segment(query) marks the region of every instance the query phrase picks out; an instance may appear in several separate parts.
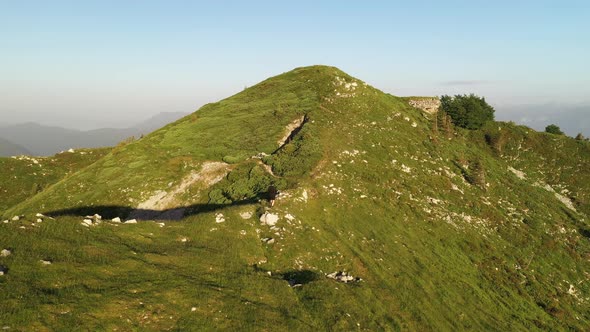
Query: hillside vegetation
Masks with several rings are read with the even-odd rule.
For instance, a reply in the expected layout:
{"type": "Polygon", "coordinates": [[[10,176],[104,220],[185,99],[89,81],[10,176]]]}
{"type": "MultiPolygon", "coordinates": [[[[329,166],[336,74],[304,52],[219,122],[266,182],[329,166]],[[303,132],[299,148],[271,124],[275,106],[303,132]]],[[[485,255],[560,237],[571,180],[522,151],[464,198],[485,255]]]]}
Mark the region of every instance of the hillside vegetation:
{"type": "Polygon", "coordinates": [[[8,158],[0,158],[0,202],[0,211],[4,211],[8,208],[25,201],[29,198],[46,189],[60,180],[86,167],[106,155],[110,150],[110,148],[102,148],[98,149],[85,149],[57,154],[51,157],[43,157],[15,156],[8,158]]]}
{"type": "Polygon", "coordinates": [[[29,330],[49,329],[130,330],[413,330],[420,331],[493,330],[497,331],[584,330],[590,325],[590,200],[590,144],[536,131],[509,123],[489,122],[476,131],[455,127],[441,115],[423,113],[402,98],[388,95],[333,67],[315,66],[297,69],[269,79],[224,100],[210,105],[137,141],[113,149],[103,158],[4,212],[5,218],[23,214],[20,220],[0,224],[0,245],[12,252],[0,261],[6,272],[0,283],[9,292],[0,292],[0,321],[11,328],[29,330]],[[281,191],[273,208],[268,204],[266,191],[271,184],[281,191]],[[120,223],[107,220],[114,217],[140,219],[139,223],[120,223]],[[39,224],[33,216],[39,212],[47,216],[39,224]],[[85,215],[102,214],[81,225],[85,215]]]}

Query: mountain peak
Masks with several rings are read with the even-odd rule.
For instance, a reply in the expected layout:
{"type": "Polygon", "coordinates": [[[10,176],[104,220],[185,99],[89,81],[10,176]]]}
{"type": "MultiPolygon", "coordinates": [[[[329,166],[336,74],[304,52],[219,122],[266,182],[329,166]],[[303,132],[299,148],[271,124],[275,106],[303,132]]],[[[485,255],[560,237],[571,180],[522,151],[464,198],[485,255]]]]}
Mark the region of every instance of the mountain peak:
{"type": "MultiPolygon", "coordinates": [[[[466,130],[427,112],[431,107],[419,98],[401,98],[386,94],[331,66],[302,67],[268,79],[233,96],[209,105],[136,141],[120,144],[104,157],[9,209],[5,217],[47,215],[58,220],[21,223],[26,230],[9,223],[1,234],[14,240],[5,244],[27,253],[64,259],[59,264],[77,270],[85,261],[92,265],[79,274],[82,294],[96,289],[86,286],[89,276],[115,290],[130,270],[141,270],[129,284],[147,289],[137,300],[147,304],[162,290],[153,288],[153,280],[175,280],[161,285],[171,296],[158,297],[161,315],[149,323],[157,330],[160,318],[181,315],[179,328],[242,329],[253,314],[260,330],[285,322],[281,329],[304,330],[363,329],[456,330],[527,330],[532,326],[541,330],[584,330],[590,323],[588,312],[590,258],[590,169],[590,144],[570,138],[543,133],[509,123],[491,122],[477,130],[466,130]],[[22,241],[23,232],[44,242],[51,236],[62,245],[27,248],[37,241],[22,241]],[[128,218],[164,222],[123,225],[117,222],[128,218]],[[101,256],[93,250],[79,255],[79,248],[100,248],[101,256]],[[208,299],[207,306],[189,307],[202,298],[208,299]],[[211,313],[224,312],[219,321],[211,318],[211,313]],[[109,273],[97,273],[96,264],[109,273]]],[[[120,298],[101,291],[103,306],[114,309],[113,319],[118,321],[121,300],[135,293],[125,291],[120,298]]],[[[79,298],[79,292],[46,292],[52,302],[71,303],[79,298]]],[[[92,304],[90,317],[102,317],[103,309],[92,304]]],[[[146,306],[125,309],[144,318],[146,306]]],[[[67,153],[64,158],[78,157],[81,153],[67,153]]],[[[41,165],[26,165],[36,172],[41,165]]]]}

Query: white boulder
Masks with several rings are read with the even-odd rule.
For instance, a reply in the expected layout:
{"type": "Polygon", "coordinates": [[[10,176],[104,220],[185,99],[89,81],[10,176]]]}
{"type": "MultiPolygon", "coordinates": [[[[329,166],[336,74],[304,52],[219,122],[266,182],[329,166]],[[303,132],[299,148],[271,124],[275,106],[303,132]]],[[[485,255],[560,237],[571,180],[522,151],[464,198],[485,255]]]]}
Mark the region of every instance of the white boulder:
{"type": "Polygon", "coordinates": [[[260,219],[261,224],[265,225],[272,226],[276,225],[279,219],[279,216],[276,214],[274,214],[266,212],[266,213],[261,216],[260,219]]]}

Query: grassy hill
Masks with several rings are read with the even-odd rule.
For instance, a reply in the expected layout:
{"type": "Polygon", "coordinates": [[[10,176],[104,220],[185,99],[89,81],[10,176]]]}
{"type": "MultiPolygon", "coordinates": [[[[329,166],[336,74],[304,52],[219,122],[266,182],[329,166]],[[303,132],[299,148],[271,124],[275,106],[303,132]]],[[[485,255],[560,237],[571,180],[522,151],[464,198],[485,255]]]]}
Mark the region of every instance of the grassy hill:
{"type": "Polygon", "coordinates": [[[584,330],[590,323],[590,275],[589,174],[590,148],[588,143],[543,133],[508,123],[492,123],[477,132],[434,126],[437,117],[410,106],[406,99],[388,95],[332,67],[316,66],[300,68],[267,80],[225,100],[214,103],[135,142],[116,147],[103,158],[8,210],[3,216],[26,215],[21,220],[0,224],[0,246],[11,249],[12,255],[0,259],[7,272],[0,280],[3,287],[12,291],[0,294],[0,321],[11,328],[30,330],[46,329],[139,330],[443,330],[584,330]],[[104,221],[88,227],[80,224],[86,213],[112,217],[147,219],[134,225],[104,221]],[[276,185],[281,193],[272,208],[265,199],[268,185],[276,185]],[[344,283],[329,277],[340,270],[362,280],[344,283]],[[36,223],[34,214],[39,212],[55,217],[36,223]]]}
{"type": "Polygon", "coordinates": [[[26,200],[54,184],[60,180],[86,167],[106,155],[112,148],[101,148],[99,149],[87,149],[77,150],[73,152],[66,152],[49,157],[41,157],[15,156],[11,158],[0,158],[0,168],[2,171],[0,174],[0,211],[3,211],[26,200]]]}

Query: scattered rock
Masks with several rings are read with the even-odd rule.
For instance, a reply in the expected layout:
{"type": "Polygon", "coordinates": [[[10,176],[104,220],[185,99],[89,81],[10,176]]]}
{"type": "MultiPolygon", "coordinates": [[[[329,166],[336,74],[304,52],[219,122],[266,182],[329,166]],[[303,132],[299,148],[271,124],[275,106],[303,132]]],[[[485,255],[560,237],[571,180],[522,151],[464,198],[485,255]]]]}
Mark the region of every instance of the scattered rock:
{"type": "Polygon", "coordinates": [[[121,219],[120,217],[116,217],[112,219],[111,220],[111,221],[117,223],[121,223],[121,219]]]}
{"type": "Polygon", "coordinates": [[[356,278],[344,271],[338,271],[327,275],[327,277],[335,280],[340,282],[347,283],[355,281],[358,282],[362,280],[361,278],[356,277],[356,278]]]}
{"type": "Polygon", "coordinates": [[[135,219],[131,219],[124,222],[126,224],[137,224],[137,220],[135,219]]]}
{"type": "Polygon", "coordinates": [[[291,221],[295,220],[295,217],[294,216],[290,214],[286,214],[285,217],[287,220],[291,221]]]}
{"type": "Polygon", "coordinates": [[[165,223],[161,222],[160,223],[156,223],[161,227],[165,227],[165,223]]]}
{"type": "Polygon", "coordinates": [[[11,255],[12,252],[8,249],[4,249],[0,251],[0,257],[6,257],[10,255],[11,255]]]}
{"type": "Polygon", "coordinates": [[[52,261],[48,260],[40,260],[41,264],[46,265],[51,265],[52,263],[52,261]]]}
{"type": "Polygon", "coordinates": [[[93,222],[91,219],[84,219],[82,222],[82,224],[87,226],[91,226],[93,222]]]}
{"type": "Polygon", "coordinates": [[[260,218],[260,220],[261,224],[265,225],[272,226],[276,225],[279,219],[279,216],[276,214],[274,214],[266,212],[260,218]]]}
{"type": "Polygon", "coordinates": [[[183,237],[179,240],[184,243],[188,241],[188,238],[184,237],[183,237]]]}
{"type": "Polygon", "coordinates": [[[67,152],[72,153],[76,152],[75,151],[74,149],[70,148],[71,149],[67,150],[67,152]]]}
{"type": "Polygon", "coordinates": [[[302,198],[303,202],[305,202],[305,204],[308,200],[308,195],[307,190],[303,190],[301,198],[302,198]]]}
{"type": "Polygon", "coordinates": [[[403,172],[407,173],[411,173],[411,168],[403,164],[402,165],[401,167],[403,172]]]}
{"type": "Polygon", "coordinates": [[[41,223],[43,220],[41,218],[37,218],[36,221],[37,223],[41,223]]]}
{"type": "Polygon", "coordinates": [[[2,276],[6,274],[7,274],[9,269],[6,266],[0,265],[0,276],[2,276]]]}
{"type": "Polygon", "coordinates": [[[257,159],[262,159],[268,156],[269,155],[263,152],[259,152],[259,153],[251,157],[257,159]]]}
{"type": "Polygon", "coordinates": [[[241,218],[246,220],[251,218],[253,214],[252,212],[244,212],[240,213],[240,215],[241,218]]]}
{"type": "Polygon", "coordinates": [[[3,220],[3,223],[9,223],[9,220],[3,220]]]}
{"type": "Polygon", "coordinates": [[[40,213],[36,213],[35,217],[40,218],[45,218],[46,216],[40,213]]]}
{"type": "Polygon", "coordinates": [[[194,312],[198,309],[196,307],[192,307],[191,310],[191,312],[194,312]]]}
{"type": "Polygon", "coordinates": [[[275,243],[275,239],[268,237],[261,239],[261,241],[267,244],[273,244],[275,243]]]}
{"type": "Polygon", "coordinates": [[[221,223],[225,222],[225,218],[223,214],[221,213],[217,213],[215,216],[215,222],[217,223],[221,223]]]}
{"type": "Polygon", "coordinates": [[[19,221],[20,220],[20,216],[17,215],[11,218],[13,219],[10,220],[15,221],[19,221]]]}

